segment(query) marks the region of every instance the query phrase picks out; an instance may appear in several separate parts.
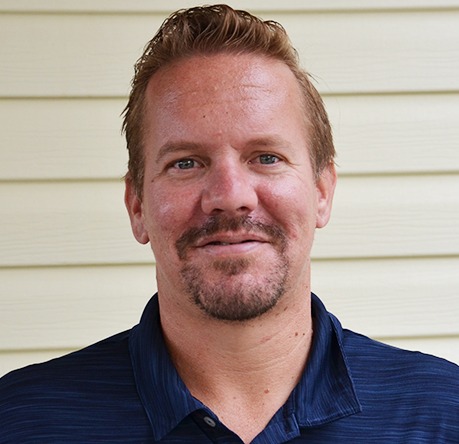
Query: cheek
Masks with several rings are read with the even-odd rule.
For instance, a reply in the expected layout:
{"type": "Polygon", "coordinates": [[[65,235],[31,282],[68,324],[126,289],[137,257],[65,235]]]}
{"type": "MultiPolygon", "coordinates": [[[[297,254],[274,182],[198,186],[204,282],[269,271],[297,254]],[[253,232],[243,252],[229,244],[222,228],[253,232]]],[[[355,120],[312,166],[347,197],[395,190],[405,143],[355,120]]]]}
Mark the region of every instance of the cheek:
{"type": "Polygon", "coordinates": [[[290,239],[295,240],[301,239],[308,233],[314,231],[316,214],[317,211],[315,197],[315,187],[312,191],[302,183],[297,181],[292,183],[283,183],[279,186],[272,185],[266,189],[265,198],[266,206],[271,217],[285,229],[290,239]]]}
{"type": "Polygon", "coordinates": [[[180,234],[189,224],[193,214],[192,196],[186,192],[170,192],[162,190],[149,190],[149,194],[155,198],[151,198],[149,208],[147,209],[148,227],[150,234],[150,238],[155,240],[156,244],[165,244],[176,240],[180,234]]]}

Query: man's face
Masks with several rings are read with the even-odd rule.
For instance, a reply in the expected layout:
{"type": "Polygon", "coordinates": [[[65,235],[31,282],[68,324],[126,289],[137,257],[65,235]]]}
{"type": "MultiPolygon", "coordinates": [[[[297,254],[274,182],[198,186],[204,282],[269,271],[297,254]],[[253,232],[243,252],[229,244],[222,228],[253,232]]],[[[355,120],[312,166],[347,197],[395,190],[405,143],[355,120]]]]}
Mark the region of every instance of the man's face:
{"type": "Polygon", "coordinates": [[[237,321],[255,318],[269,311],[283,297],[305,297],[309,289],[309,258],[315,228],[324,226],[328,221],[335,180],[333,166],[326,170],[319,180],[315,182],[309,155],[310,141],[301,102],[299,87],[291,71],[281,62],[253,55],[220,54],[208,57],[197,56],[177,62],[157,72],[151,79],[146,92],[146,108],[144,126],[145,173],[142,202],[138,199],[131,184],[127,182],[126,201],[134,233],[140,243],[150,243],[156,258],[159,298],[181,310],[194,310],[198,307],[213,318],[237,321]]]}

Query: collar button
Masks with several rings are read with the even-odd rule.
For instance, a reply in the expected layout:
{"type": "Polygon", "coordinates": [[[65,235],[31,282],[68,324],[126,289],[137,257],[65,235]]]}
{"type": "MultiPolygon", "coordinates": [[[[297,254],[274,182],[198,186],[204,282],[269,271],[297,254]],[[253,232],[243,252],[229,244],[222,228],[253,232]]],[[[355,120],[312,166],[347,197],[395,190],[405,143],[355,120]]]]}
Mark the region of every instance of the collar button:
{"type": "Polygon", "coordinates": [[[216,427],[216,423],[212,418],[208,416],[204,416],[203,419],[203,420],[208,426],[213,428],[216,427]]]}

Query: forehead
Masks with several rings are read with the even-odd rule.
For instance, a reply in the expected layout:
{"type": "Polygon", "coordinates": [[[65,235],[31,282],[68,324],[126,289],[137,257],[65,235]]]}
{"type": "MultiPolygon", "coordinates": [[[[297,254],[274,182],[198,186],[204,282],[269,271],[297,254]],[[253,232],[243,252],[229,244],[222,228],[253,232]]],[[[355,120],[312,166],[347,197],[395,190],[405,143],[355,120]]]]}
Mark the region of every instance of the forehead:
{"type": "Polygon", "coordinates": [[[248,55],[219,54],[210,56],[194,56],[174,63],[164,67],[151,78],[146,93],[143,135],[147,158],[158,159],[158,154],[164,151],[171,152],[170,147],[199,147],[215,154],[221,151],[215,148],[230,146],[242,151],[252,146],[255,140],[260,147],[259,141],[282,141],[281,145],[300,151],[301,158],[309,152],[310,136],[298,82],[288,66],[280,61],[260,56],[248,55]]]}
{"type": "Polygon", "coordinates": [[[251,54],[230,54],[223,53],[207,56],[198,55],[176,61],[160,69],[150,80],[146,92],[147,104],[160,101],[162,106],[169,104],[174,106],[178,106],[185,101],[193,101],[197,106],[206,103],[236,100],[243,100],[269,97],[272,101],[289,99],[294,106],[300,96],[300,89],[295,77],[286,64],[280,61],[262,56],[251,54]]]}

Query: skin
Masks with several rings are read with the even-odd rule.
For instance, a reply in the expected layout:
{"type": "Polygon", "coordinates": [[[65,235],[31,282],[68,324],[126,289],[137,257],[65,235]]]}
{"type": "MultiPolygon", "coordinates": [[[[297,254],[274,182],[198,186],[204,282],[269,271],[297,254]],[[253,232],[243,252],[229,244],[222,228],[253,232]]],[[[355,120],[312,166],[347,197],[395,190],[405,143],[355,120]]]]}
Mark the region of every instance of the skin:
{"type": "Polygon", "coordinates": [[[318,179],[314,179],[308,149],[310,142],[298,85],[288,67],[281,62],[254,55],[217,54],[209,57],[197,56],[171,64],[157,72],[150,81],[146,92],[145,135],[145,176],[142,202],[138,197],[130,181],[126,182],[126,203],[135,237],[141,243],[150,243],[156,258],[158,292],[162,327],[173,361],[190,391],[215,411],[223,422],[246,442],[250,442],[285,401],[297,382],[306,362],[312,335],[310,304],[310,255],[315,229],[325,226],[329,219],[336,177],[333,165],[326,168],[318,179]]]}

